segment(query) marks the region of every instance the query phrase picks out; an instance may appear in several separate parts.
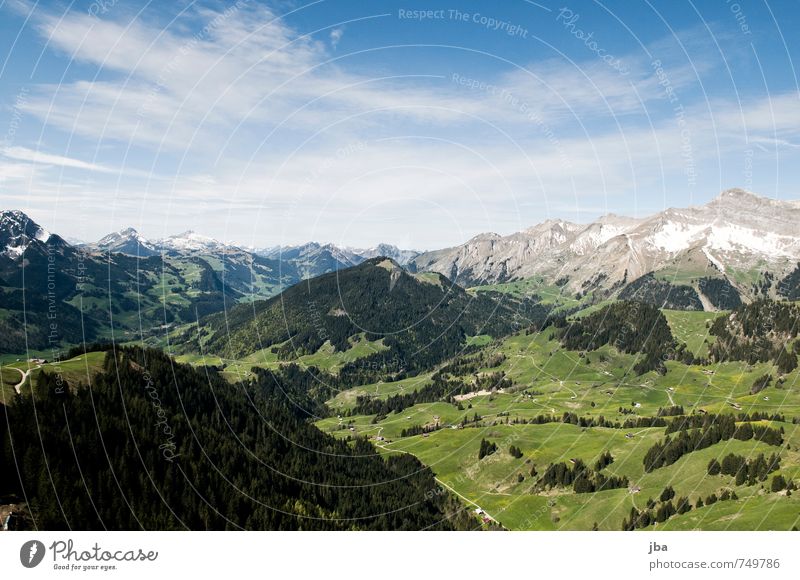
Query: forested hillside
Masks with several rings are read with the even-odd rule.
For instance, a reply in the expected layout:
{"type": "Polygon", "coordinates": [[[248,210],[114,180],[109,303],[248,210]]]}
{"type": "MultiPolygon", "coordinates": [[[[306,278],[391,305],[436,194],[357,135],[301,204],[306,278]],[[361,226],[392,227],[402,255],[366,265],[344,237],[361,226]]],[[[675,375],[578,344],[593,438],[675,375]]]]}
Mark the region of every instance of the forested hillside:
{"type": "Polygon", "coordinates": [[[789,373],[797,367],[797,355],[800,348],[800,343],[793,342],[800,332],[800,308],[791,303],[762,299],[741,306],[726,316],[717,319],[710,328],[710,334],[717,338],[710,350],[711,357],[718,361],[742,360],[753,364],[759,362],[774,361],[781,373],[789,373]]]}
{"type": "Polygon", "coordinates": [[[104,371],[94,379],[92,388],[69,392],[53,376],[41,372],[33,396],[20,397],[3,411],[10,428],[1,430],[0,495],[26,498],[36,528],[53,530],[224,529],[434,529],[447,530],[470,527],[474,521],[436,483],[430,470],[410,455],[380,456],[364,439],[349,443],[322,433],[308,421],[281,389],[276,389],[268,373],[247,384],[230,385],[212,375],[175,363],[159,351],[134,348],[107,354],[104,371]]]}
{"type": "Polygon", "coordinates": [[[382,341],[384,349],[356,363],[347,364],[339,373],[344,383],[352,376],[354,381],[426,369],[454,355],[464,347],[469,336],[484,335],[500,336],[531,323],[534,317],[544,318],[549,310],[529,305],[523,301],[500,301],[483,294],[471,295],[439,274],[411,275],[390,259],[375,257],[357,266],[300,283],[269,300],[237,306],[224,314],[214,315],[200,321],[199,328],[191,330],[184,339],[202,345],[206,351],[236,358],[270,346],[284,361],[315,352],[327,342],[340,352],[352,348],[351,339],[363,333],[367,341],[382,341]]]}
{"type": "Polygon", "coordinates": [[[657,307],[647,303],[623,301],[611,304],[587,316],[568,323],[562,334],[562,342],[566,348],[573,350],[595,350],[604,345],[610,345],[624,353],[638,353],[642,355],[634,368],[639,374],[653,370],[662,370],[664,361],[670,358],[674,358],[683,352],[673,337],[665,317],[657,307]]]}
{"type": "Polygon", "coordinates": [[[619,294],[620,299],[647,303],[662,308],[681,310],[703,310],[703,305],[695,289],[687,285],[673,284],[667,281],[656,278],[652,273],[648,273],[627,285],[619,294]]]}

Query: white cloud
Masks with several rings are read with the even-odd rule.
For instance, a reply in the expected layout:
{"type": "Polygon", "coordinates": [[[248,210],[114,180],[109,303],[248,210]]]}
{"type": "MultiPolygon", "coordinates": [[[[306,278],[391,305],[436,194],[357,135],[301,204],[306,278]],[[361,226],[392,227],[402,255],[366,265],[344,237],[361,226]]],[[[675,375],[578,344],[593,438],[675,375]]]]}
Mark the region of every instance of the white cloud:
{"type": "MultiPolygon", "coordinates": [[[[521,113],[502,99],[510,93],[527,108],[553,123],[590,114],[593,118],[643,112],[643,102],[662,99],[662,92],[646,63],[632,62],[633,74],[624,78],[597,60],[571,64],[558,59],[518,67],[508,62],[509,71],[498,78],[470,79],[505,91],[503,95],[453,82],[451,74],[438,79],[415,77],[374,77],[348,72],[341,65],[345,56],[332,58],[322,44],[295,31],[264,5],[250,5],[221,12],[202,9],[193,14],[195,27],[163,29],[140,19],[124,22],[94,18],[82,12],[40,16],[39,28],[50,45],[76,60],[101,67],[99,78],[47,86],[30,98],[25,108],[61,130],[97,139],[148,144],[175,150],[198,149],[253,126],[309,129],[332,119],[360,114],[356,120],[368,126],[398,119],[449,124],[457,128],[476,123],[475,119],[524,125],[521,113]]],[[[674,70],[671,79],[679,87],[689,76],[682,70],[674,70]]],[[[334,48],[344,30],[339,26],[328,33],[334,48]]],[[[463,79],[469,71],[456,71],[463,79]]]]}
{"type": "Polygon", "coordinates": [[[195,35],[159,29],[140,20],[122,23],[94,18],[72,11],[62,17],[44,16],[39,26],[51,46],[65,52],[70,58],[102,67],[102,80],[80,81],[45,87],[30,99],[24,108],[64,131],[95,138],[141,142],[179,149],[213,135],[215,141],[244,124],[267,123],[273,126],[291,117],[291,123],[312,126],[322,118],[361,111],[364,105],[389,109],[406,105],[421,105],[396,109],[400,114],[415,117],[454,116],[441,108],[439,96],[432,91],[380,86],[383,81],[345,73],[326,55],[323,45],[294,31],[265,6],[255,5],[225,12],[199,11],[196,17],[206,24],[195,35]]]}
{"type": "MultiPolygon", "coordinates": [[[[24,183],[32,181],[37,176],[36,168],[30,164],[24,163],[11,163],[0,161],[0,186],[5,185],[9,182],[19,182],[24,183]]],[[[8,193],[4,192],[3,196],[7,197],[8,193]]]]}
{"type": "Polygon", "coordinates": [[[42,152],[19,146],[5,147],[1,152],[7,158],[12,159],[40,164],[107,173],[116,173],[115,170],[93,163],[86,162],[78,159],[42,152]]]}
{"type": "Polygon", "coordinates": [[[789,92],[769,95],[761,99],[747,102],[741,108],[730,103],[716,103],[713,109],[720,112],[715,116],[721,127],[728,131],[735,131],[759,137],[776,137],[797,136],[800,131],[800,92],[789,92]]]}
{"type": "Polygon", "coordinates": [[[330,42],[333,49],[336,49],[344,33],[344,27],[338,27],[331,30],[330,35],[330,42]]]}

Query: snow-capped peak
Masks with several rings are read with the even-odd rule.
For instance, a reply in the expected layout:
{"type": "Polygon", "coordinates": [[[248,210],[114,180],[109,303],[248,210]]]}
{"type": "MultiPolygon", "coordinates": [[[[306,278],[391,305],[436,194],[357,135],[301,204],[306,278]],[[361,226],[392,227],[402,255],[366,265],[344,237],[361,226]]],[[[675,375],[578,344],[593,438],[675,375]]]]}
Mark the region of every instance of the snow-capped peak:
{"type": "Polygon", "coordinates": [[[132,227],[128,227],[117,232],[114,232],[103,237],[97,243],[98,246],[102,246],[120,242],[121,241],[129,241],[147,242],[147,240],[143,237],[132,227]]]}
{"type": "Polygon", "coordinates": [[[349,252],[361,257],[363,259],[368,259],[381,256],[387,257],[392,259],[400,265],[405,265],[420,253],[414,250],[403,250],[394,245],[383,243],[379,243],[378,245],[367,249],[347,248],[349,252]]]}
{"type": "Polygon", "coordinates": [[[199,234],[192,230],[187,230],[185,232],[159,240],[158,244],[165,248],[178,251],[218,251],[226,249],[229,246],[213,238],[199,234]]]}
{"type": "Polygon", "coordinates": [[[160,248],[154,243],[142,236],[138,231],[131,227],[128,227],[105,236],[95,243],[87,245],[90,248],[104,252],[114,252],[143,257],[156,255],[160,253],[160,248]]]}
{"type": "Polygon", "coordinates": [[[2,210],[0,214],[0,247],[3,253],[14,258],[21,256],[33,240],[45,243],[51,238],[51,234],[28,217],[24,212],[17,210],[2,210]]]}

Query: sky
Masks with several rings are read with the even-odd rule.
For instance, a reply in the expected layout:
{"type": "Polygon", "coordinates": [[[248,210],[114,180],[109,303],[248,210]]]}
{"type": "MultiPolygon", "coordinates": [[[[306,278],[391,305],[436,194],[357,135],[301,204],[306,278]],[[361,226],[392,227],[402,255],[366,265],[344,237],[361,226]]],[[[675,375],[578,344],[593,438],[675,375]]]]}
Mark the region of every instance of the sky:
{"type": "Polygon", "coordinates": [[[151,239],[189,230],[254,248],[316,241],[366,248],[382,242],[420,250],[454,246],[482,232],[513,233],[553,217],[586,223],[608,212],[639,217],[667,208],[704,204],[726,189],[738,186],[775,199],[800,199],[800,87],[795,62],[800,63],[800,4],[792,1],[739,0],[546,1],[392,2],[379,0],[142,2],[132,0],[54,1],[0,0],[0,208],[23,210],[41,225],[68,238],[93,241],[112,231],[132,226],[151,239]]]}

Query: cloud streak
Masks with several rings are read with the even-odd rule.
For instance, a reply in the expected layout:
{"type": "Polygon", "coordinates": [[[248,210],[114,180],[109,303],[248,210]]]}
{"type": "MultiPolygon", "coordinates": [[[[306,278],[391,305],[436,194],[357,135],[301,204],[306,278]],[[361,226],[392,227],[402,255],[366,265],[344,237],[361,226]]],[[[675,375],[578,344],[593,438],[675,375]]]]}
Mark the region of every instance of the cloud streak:
{"type": "Polygon", "coordinates": [[[91,163],[69,157],[37,151],[25,147],[17,146],[3,148],[2,153],[6,158],[39,164],[104,173],[117,173],[116,170],[93,163],[91,163]]]}

